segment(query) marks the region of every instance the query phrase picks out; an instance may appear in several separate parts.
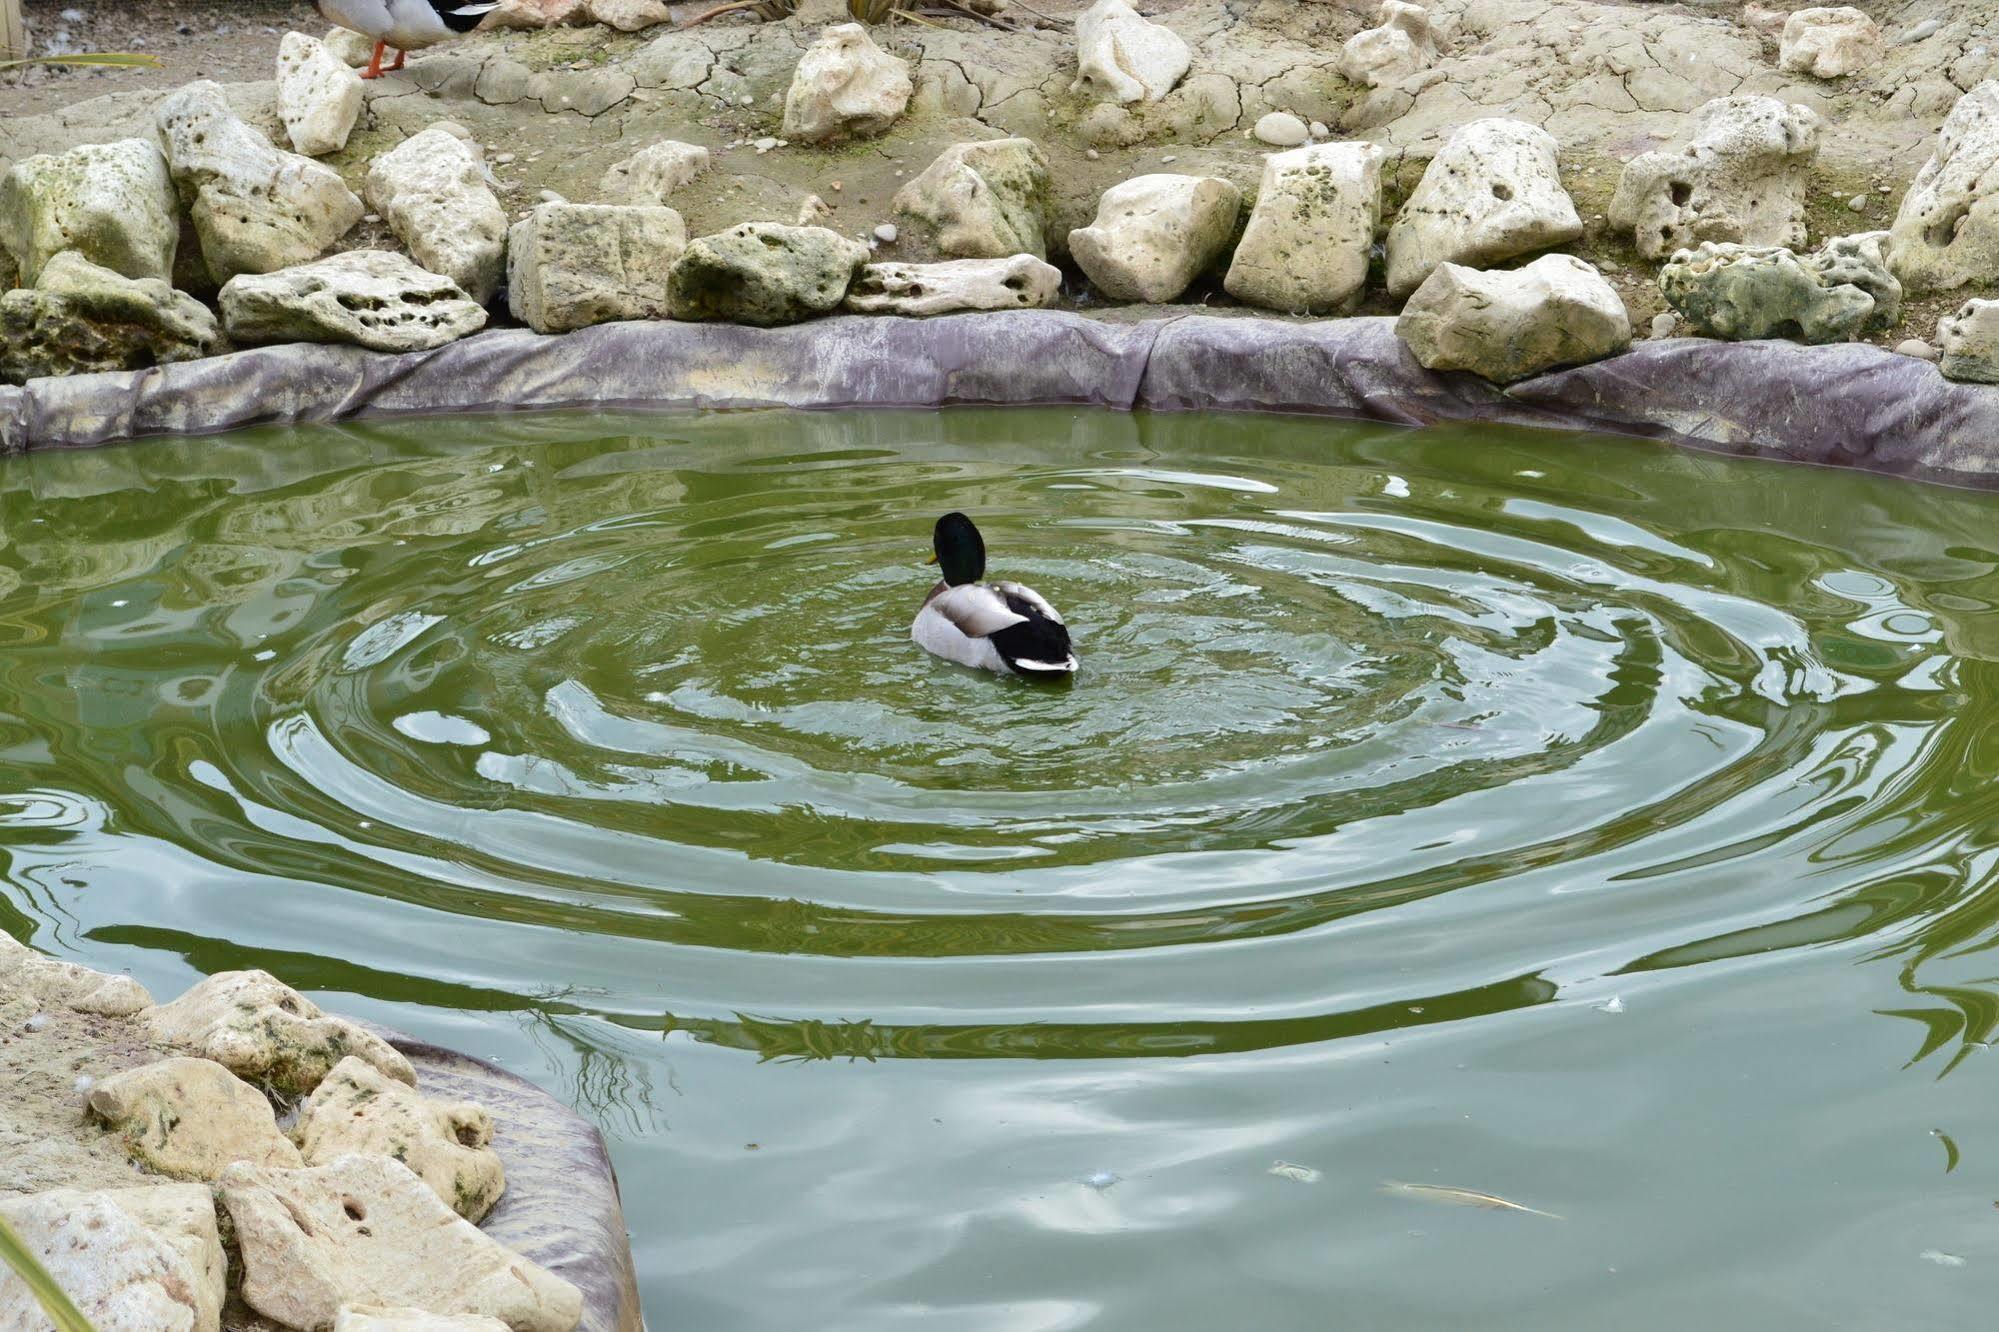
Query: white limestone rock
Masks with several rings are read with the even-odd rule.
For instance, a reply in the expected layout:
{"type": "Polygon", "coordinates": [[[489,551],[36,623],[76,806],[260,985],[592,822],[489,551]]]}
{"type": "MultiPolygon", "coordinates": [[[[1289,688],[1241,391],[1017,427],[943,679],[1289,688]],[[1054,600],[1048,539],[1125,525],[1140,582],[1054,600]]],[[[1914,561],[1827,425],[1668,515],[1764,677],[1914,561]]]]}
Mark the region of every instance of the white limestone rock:
{"type": "Polygon", "coordinates": [[[1918,293],[1951,290],[1972,282],[1989,283],[1999,279],[1999,82],[1986,81],[1959,98],[1940,129],[1934,150],[1905,195],[1891,228],[1890,263],[1907,290],[1918,293]]]}
{"type": "Polygon", "coordinates": [[[364,208],[335,170],[304,156],[279,150],[232,111],[220,86],[205,80],[187,85],[160,103],[155,116],[162,147],[182,201],[188,209],[208,271],[219,284],[241,273],[264,273],[316,259],[360,220],[364,208]]]}
{"type": "Polygon", "coordinates": [[[1099,0],[1077,18],[1075,28],[1078,52],[1078,74],[1070,92],[1116,103],[1153,102],[1160,100],[1186,75],[1192,61],[1189,46],[1173,29],[1144,19],[1123,0],[1099,0]]]}
{"type": "Polygon", "coordinates": [[[1340,62],[1340,71],[1348,81],[1374,88],[1399,83],[1435,64],[1438,53],[1434,32],[1426,9],[1402,0],[1385,0],[1378,12],[1379,26],[1358,33],[1343,45],[1340,62]]]}
{"type": "Polygon", "coordinates": [[[126,277],[170,280],[180,234],[179,205],[165,159],[153,141],[130,139],[106,144],[83,145],[58,155],[39,155],[17,162],[0,181],[0,246],[13,256],[20,285],[33,286],[48,260],[66,249],[126,277]]]}
{"type": "Polygon", "coordinates": [[[294,1167],[302,1163],[297,1148],[278,1129],[272,1107],[263,1094],[211,1060],[177,1057],[120,1072],[95,1083],[87,1098],[88,1111],[122,1139],[129,1155],[152,1171],[179,1180],[212,1181],[234,1162],[294,1167]]]}
{"type": "Polygon", "coordinates": [[[880,49],[862,24],[850,23],[828,27],[801,58],[785,99],[781,136],[788,141],[814,143],[883,133],[906,110],[914,89],[907,62],[880,49]]]}
{"type": "Polygon", "coordinates": [[[965,311],[1042,308],[1053,304],[1060,292],[1061,270],[1030,254],[1020,254],[1007,258],[962,259],[929,264],[881,263],[865,265],[849,292],[845,308],[858,313],[926,316],[965,311]]]}
{"type": "Polygon", "coordinates": [[[1999,300],[1974,299],[1967,302],[1953,315],[1940,318],[1937,328],[1937,349],[1940,353],[1939,367],[1944,377],[1958,381],[1999,385],[1999,300]]]}
{"type": "Polygon", "coordinates": [[[1299,117],[1288,112],[1272,111],[1259,118],[1252,130],[1254,137],[1264,144],[1282,148],[1295,147],[1305,143],[1311,138],[1309,126],[1299,117]]]}
{"type": "Polygon", "coordinates": [[[352,1022],[325,1014],[305,997],[261,969],[215,973],[172,1002],[145,1011],[144,1020],[157,1039],[219,1063],[245,1079],[291,1093],[309,1093],[341,1059],[355,1054],[398,1081],[414,1085],[415,1073],[408,1060],[385,1041],[352,1022]]]}
{"type": "Polygon", "coordinates": [[[668,304],[674,318],[688,320],[723,320],[765,326],[792,323],[837,309],[870,252],[866,246],[823,227],[751,222],[690,242],[669,274],[668,304]]]}
{"type": "Polygon", "coordinates": [[[1651,259],[1707,241],[1796,247],[1804,243],[1807,177],[1818,148],[1819,117],[1809,107],[1760,96],[1716,98],[1698,109],[1690,139],[1683,147],[1640,154],[1626,164],[1608,212],[1612,227],[1631,233],[1639,253],[1651,259]]]}
{"type": "Polygon", "coordinates": [[[315,38],[291,31],[281,40],[277,69],[278,110],[295,151],[310,157],[320,157],[344,149],[363,109],[363,83],[353,69],[315,38]]]}
{"type": "MultiPolygon", "coordinates": [[[[99,1332],[218,1332],[227,1275],[212,1195],[204,1185],[180,1184],[92,1192],[57,1190],[0,1201],[0,1212],[99,1332]]],[[[24,1282],[0,1262],[0,1328],[37,1332],[52,1326],[24,1282]]]]}
{"type": "Polygon", "coordinates": [[[427,271],[397,252],[358,249],[267,275],[241,275],[224,286],[218,299],[225,327],[233,341],[247,345],[294,342],[349,344],[383,352],[410,352],[437,348],[481,330],[488,321],[487,311],[449,279],[427,271]]]}
{"type": "Polygon", "coordinates": [[[1267,157],[1256,202],[1223,283],[1227,291],[1241,301],[1286,312],[1323,314],[1349,308],[1364,288],[1380,208],[1382,148],[1370,143],[1344,142],[1312,145],[1267,157]]]}
{"type": "Polygon", "coordinates": [[[515,317],[541,333],[557,333],[615,320],[659,319],[668,317],[667,287],[670,270],[687,245],[686,227],[679,212],[664,206],[545,203],[512,229],[509,242],[509,306],[515,317]]]}
{"type": "Polygon", "coordinates": [[[1627,349],[1633,336],[1627,312],[1615,289],[1590,265],[1568,255],[1547,255],[1515,270],[1480,271],[1449,263],[1441,264],[1412,296],[1396,322],[1396,335],[1428,369],[1469,371],[1495,383],[1507,384],[1558,367],[1595,361],[1627,349]]]}
{"type": "Polygon", "coordinates": [[[1800,256],[1783,247],[1748,247],[1707,242],[1692,250],[1678,252],[1659,274],[1663,296],[1699,334],[1726,339],[1798,338],[1813,344],[1855,340],[1898,323],[1903,292],[1884,259],[1885,231],[1832,238],[1815,253],[1800,256]]]}
{"type": "Polygon", "coordinates": [[[1241,193],[1232,183],[1218,178],[1154,173],[1122,182],[1103,193],[1092,225],[1071,232],[1068,239],[1071,255],[1101,293],[1116,300],[1162,303],[1176,299],[1196,277],[1216,262],[1230,241],[1241,208],[1241,193]]]}
{"type": "Polygon", "coordinates": [[[606,203],[667,206],[672,196],[699,177],[711,164],[708,148],[673,140],[665,140],[650,145],[609,168],[600,182],[600,193],[606,203]]]}
{"type": "Polygon", "coordinates": [[[374,159],[365,177],[364,194],[370,207],[382,217],[425,270],[451,279],[474,300],[485,305],[497,291],[504,273],[508,219],[489,183],[490,179],[479,146],[434,125],[374,159]]]}
{"type": "MultiPolygon", "coordinates": [[[[0,932],[0,995],[27,995],[40,1008],[61,1008],[101,1016],[130,1016],[151,1005],[151,997],[139,983],[126,975],[99,972],[80,965],[49,958],[0,932]]],[[[54,266],[59,283],[65,270],[85,271],[73,254],[54,266]]],[[[154,296],[162,296],[163,284],[148,289],[154,296]]],[[[8,354],[0,349],[0,365],[4,365],[8,354]]],[[[5,334],[6,324],[0,319],[0,336],[5,334]]],[[[184,316],[191,324],[196,318],[189,312],[184,316]]],[[[118,281],[118,275],[110,274],[107,281],[118,281]]],[[[0,382],[6,382],[4,370],[0,370],[0,382]]]]}
{"type": "Polygon", "coordinates": [[[937,252],[953,258],[1004,258],[1021,253],[1044,259],[1047,253],[1045,212],[1049,187],[1048,165],[1043,152],[1031,139],[1012,138],[954,145],[940,154],[932,164],[895,194],[894,210],[930,228],[937,252]]]}
{"type": "Polygon", "coordinates": [[[336,59],[340,60],[351,68],[359,69],[368,65],[373,57],[374,43],[363,34],[343,27],[335,27],[330,29],[322,39],[322,43],[336,59]]]}
{"type": "Polygon", "coordinates": [[[326,1165],[351,1152],[391,1157],[411,1168],[454,1212],[477,1225],[504,1193],[505,1178],[501,1160],[491,1147],[493,1120],[484,1108],[472,1102],[450,1102],[428,1097],[387,1077],[363,1060],[351,1057],[338,1064],[301,1108],[294,1132],[305,1165],[326,1165]]]}
{"type": "Polygon", "coordinates": [[[1388,233],[1386,283],[1390,295],[1403,296],[1416,289],[1439,263],[1450,262],[1478,269],[1518,256],[1566,244],[1583,235],[1582,221],[1558,174],[1558,142],[1544,130],[1521,121],[1493,118],[1474,121],[1457,130],[1433,159],[1388,233]]]}
{"type": "Polygon", "coordinates": [[[1785,71],[1803,73],[1819,79],[1838,79],[1867,69],[1883,55],[1880,29],[1873,19],[1862,11],[1849,6],[1807,8],[1793,12],[1785,19],[1780,46],[1779,67],[1785,71]]]}
{"type": "Polygon", "coordinates": [[[356,1305],[418,1308],[442,1315],[482,1315],[499,1319],[515,1332],[571,1332],[582,1316],[582,1296],[574,1286],[498,1244],[455,1213],[409,1168],[387,1157],[348,1154],[322,1166],[285,1170],[239,1164],[225,1172],[218,1191],[234,1225],[243,1261],[242,1299],[255,1311],[292,1329],[331,1328],[343,1307],[356,1305]]]}
{"type": "Polygon", "coordinates": [[[436,1315],[418,1309],[360,1305],[343,1306],[333,1326],[333,1332],[510,1332],[506,1323],[480,1315],[436,1315]]]}
{"type": "MultiPolygon", "coordinates": [[[[38,377],[145,368],[206,357],[220,350],[220,330],[213,315],[195,299],[154,278],[132,279],[89,262],[74,251],[64,251],[44,265],[36,286],[0,294],[0,383],[19,383],[38,377]]],[[[61,981],[63,964],[45,963],[33,967],[40,984],[60,985],[72,994],[66,1005],[79,1011],[120,1015],[143,1010],[150,999],[130,977],[105,977],[78,967],[73,982],[61,981]]]]}

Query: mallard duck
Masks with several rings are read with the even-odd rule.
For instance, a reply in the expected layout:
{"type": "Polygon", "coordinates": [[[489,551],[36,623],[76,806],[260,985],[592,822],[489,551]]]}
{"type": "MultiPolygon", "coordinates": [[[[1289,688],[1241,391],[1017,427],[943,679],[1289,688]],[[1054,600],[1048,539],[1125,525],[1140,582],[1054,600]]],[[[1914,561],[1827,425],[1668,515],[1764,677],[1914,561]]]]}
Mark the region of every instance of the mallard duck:
{"type": "Polygon", "coordinates": [[[393,47],[398,53],[390,71],[403,69],[407,52],[436,45],[473,30],[487,13],[499,7],[497,0],[316,0],[320,14],[328,21],[376,40],[372,61],[360,77],[375,80],[384,72],[381,62],[386,50],[393,47]]]}
{"type": "Polygon", "coordinates": [[[1063,618],[1042,595],[1014,581],[982,582],[986,561],[985,543],[973,521],[957,511],[940,518],[935,525],[931,563],[939,566],[943,577],[926,598],[912,625],[911,639],[933,655],[962,665],[1034,679],[1060,679],[1072,676],[1079,666],[1063,618]]]}

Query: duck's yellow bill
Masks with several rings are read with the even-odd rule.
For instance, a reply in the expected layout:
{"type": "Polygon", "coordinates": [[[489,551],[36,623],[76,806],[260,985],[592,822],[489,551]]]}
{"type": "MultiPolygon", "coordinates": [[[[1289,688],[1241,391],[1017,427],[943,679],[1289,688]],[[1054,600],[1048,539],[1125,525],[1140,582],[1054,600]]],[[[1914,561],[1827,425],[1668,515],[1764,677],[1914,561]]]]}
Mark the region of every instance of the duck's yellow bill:
{"type": "Polygon", "coordinates": [[[933,552],[925,561],[925,565],[934,565],[938,563],[938,556],[933,552]]]}

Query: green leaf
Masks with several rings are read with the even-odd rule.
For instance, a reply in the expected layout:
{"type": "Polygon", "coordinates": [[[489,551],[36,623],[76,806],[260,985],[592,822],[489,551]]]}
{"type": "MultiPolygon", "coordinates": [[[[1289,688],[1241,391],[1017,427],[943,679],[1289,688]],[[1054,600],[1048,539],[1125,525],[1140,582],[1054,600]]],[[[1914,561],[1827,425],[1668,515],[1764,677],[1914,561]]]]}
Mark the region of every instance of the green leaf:
{"type": "Polygon", "coordinates": [[[60,1332],[94,1332],[92,1325],[6,1221],[0,1217],[0,1260],[20,1275],[60,1332]]]}

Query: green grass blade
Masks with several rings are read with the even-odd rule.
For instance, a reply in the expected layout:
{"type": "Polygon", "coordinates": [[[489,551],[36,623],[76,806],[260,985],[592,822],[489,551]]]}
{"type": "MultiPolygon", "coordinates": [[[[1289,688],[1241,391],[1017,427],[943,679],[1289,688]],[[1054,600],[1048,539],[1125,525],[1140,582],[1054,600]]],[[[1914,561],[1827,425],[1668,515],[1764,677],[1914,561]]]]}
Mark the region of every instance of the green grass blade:
{"type": "Polygon", "coordinates": [[[72,55],[50,55],[17,60],[0,61],[0,71],[35,64],[49,64],[88,67],[161,68],[161,60],[157,55],[142,53],[81,53],[72,55]]]}
{"type": "Polygon", "coordinates": [[[0,1260],[20,1275],[55,1324],[59,1332],[95,1332],[91,1324],[4,1219],[0,1217],[0,1260]]]}

